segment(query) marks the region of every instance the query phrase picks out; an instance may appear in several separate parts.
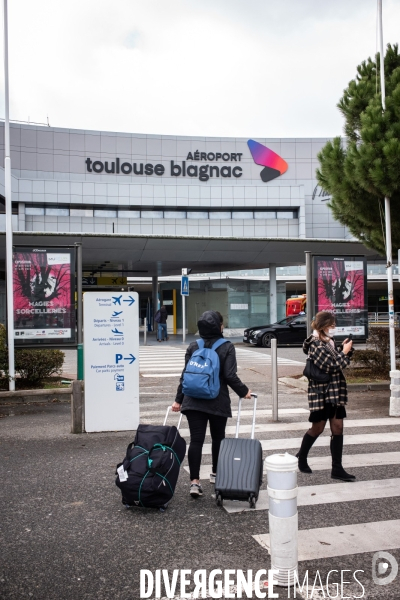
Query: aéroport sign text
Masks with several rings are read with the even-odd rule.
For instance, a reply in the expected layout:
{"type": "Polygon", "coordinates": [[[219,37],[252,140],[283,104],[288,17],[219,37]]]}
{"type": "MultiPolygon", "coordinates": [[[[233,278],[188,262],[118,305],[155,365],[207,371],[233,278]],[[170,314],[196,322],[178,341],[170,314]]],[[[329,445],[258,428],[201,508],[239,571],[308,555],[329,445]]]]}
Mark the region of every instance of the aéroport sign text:
{"type": "MultiPolygon", "coordinates": [[[[171,177],[193,177],[205,182],[214,177],[231,178],[239,178],[243,175],[242,167],[230,164],[220,165],[221,161],[227,163],[241,162],[243,153],[222,152],[201,152],[198,150],[188,153],[186,160],[178,161],[170,160],[169,173],[171,177]],[[220,164],[187,164],[188,161],[199,162],[218,163],[220,164]]],[[[161,163],[123,162],[118,157],[111,161],[92,160],[90,157],[85,159],[87,173],[103,173],[142,176],[163,176],[166,172],[165,166],[161,163]]],[[[252,157],[255,163],[264,167],[260,173],[261,180],[266,183],[285,173],[289,167],[286,161],[272,150],[254,140],[248,140],[248,146],[252,157]]]]}

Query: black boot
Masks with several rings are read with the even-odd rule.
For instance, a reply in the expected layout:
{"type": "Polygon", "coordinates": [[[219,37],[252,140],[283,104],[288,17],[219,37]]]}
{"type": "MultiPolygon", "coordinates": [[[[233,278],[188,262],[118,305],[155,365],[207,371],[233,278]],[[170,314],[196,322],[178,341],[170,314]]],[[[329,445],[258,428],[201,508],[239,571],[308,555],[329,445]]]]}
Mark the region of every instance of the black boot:
{"type": "Polygon", "coordinates": [[[347,473],[343,468],[342,464],[343,444],[343,435],[332,435],[331,438],[330,446],[332,458],[332,465],[331,478],[340,480],[345,481],[354,481],[356,477],[347,473]]]}
{"type": "Polygon", "coordinates": [[[307,462],[307,458],[309,451],[317,438],[310,435],[306,433],[303,438],[300,450],[296,455],[298,459],[298,467],[300,472],[307,473],[313,473],[307,462]]]}

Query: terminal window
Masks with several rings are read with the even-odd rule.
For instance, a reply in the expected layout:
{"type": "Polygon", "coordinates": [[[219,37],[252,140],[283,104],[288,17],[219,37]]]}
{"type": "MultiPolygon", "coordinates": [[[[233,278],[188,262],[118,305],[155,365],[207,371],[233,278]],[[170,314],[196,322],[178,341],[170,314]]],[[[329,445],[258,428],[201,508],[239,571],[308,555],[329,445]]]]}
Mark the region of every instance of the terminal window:
{"type": "Polygon", "coordinates": [[[87,206],[80,207],[64,205],[60,206],[27,205],[24,213],[28,216],[38,216],[45,215],[63,217],[87,217],[137,219],[195,219],[226,220],[240,220],[293,219],[298,219],[298,208],[283,208],[272,210],[269,208],[265,210],[260,209],[254,210],[195,210],[191,209],[175,210],[172,208],[153,208],[135,207],[132,209],[113,207],[97,207],[95,208],[87,206]]]}

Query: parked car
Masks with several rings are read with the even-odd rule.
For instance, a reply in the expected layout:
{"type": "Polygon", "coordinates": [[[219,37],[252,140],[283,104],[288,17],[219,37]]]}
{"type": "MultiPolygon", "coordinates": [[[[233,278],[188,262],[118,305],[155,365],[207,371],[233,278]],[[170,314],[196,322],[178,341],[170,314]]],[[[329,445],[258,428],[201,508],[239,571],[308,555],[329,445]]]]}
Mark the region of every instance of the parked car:
{"type": "Polygon", "coordinates": [[[303,342],[307,336],[307,326],[306,315],[300,316],[289,316],[276,323],[262,326],[249,328],[244,331],[243,342],[268,348],[271,346],[271,339],[277,339],[277,344],[298,344],[303,342]]]}

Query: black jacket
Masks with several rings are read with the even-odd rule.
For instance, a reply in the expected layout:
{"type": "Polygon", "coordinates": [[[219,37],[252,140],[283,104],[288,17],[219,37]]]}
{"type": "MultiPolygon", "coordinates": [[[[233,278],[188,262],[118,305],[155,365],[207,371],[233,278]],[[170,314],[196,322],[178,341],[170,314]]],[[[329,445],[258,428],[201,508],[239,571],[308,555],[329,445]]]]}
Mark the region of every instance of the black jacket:
{"type": "MultiPolygon", "coordinates": [[[[187,364],[194,351],[198,349],[198,342],[193,342],[188,346],[185,357],[185,366],[180,379],[175,401],[181,405],[181,411],[184,415],[187,410],[195,410],[225,417],[232,417],[231,405],[228,388],[228,384],[240,397],[244,397],[248,392],[247,386],[243,384],[237,375],[237,366],[235,348],[232,343],[228,341],[221,346],[216,351],[220,360],[220,391],[218,397],[212,400],[197,399],[183,394],[182,390],[183,374],[187,364]]],[[[214,311],[206,311],[200,318],[198,322],[199,332],[201,337],[205,342],[205,347],[210,348],[214,342],[223,337],[218,316],[214,311]]]]}
{"type": "Polygon", "coordinates": [[[161,324],[165,324],[167,321],[168,316],[167,309],[163,307],[161,307],[160,310],[160,319],[159,323],[161,324]]]}
{"type": "Polygon", "coordinates": [[[309,408],[311,412],[321,410],[325,407],[325,403],[330,403],[334,405],[346,405],[348,400],[346,379],[343,374],[343,370],[349,365],[353,350],[351,350],[346,356],[341,349],[342,345],[334,349],[330,344],[322,341],[311,334],[303,343],[303,352],[308,355],[315,365],[325,372],[330,374],[330,380],[329,384],[319,383],[309,379],[308,386],[308,396],[309,408]]]}

